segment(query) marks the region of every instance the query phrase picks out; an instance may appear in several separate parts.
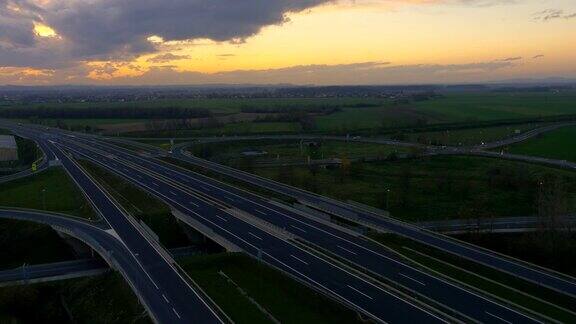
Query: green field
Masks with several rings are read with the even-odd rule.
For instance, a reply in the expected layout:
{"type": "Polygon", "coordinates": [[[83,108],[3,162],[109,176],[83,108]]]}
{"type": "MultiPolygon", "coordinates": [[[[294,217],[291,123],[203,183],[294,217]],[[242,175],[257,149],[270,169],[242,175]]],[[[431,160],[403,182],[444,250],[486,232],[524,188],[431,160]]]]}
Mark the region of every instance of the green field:
{"type": "Polygon", "coordinates": [[[484,92],[480,93],[448,93],[442,97],[396,105],[389,103],[385,103],[377,107],[355,108],[345,108],[341,111],[327,116],[321,116],[317,118],[318,129],[321,131],[342,132],[373,128],[381,128],[418,127],[426,125],[445,123],[461,123],[470,124],[476,122],[484,122],[502,120],[525,119],[576,114],[576,91],[571,91],[559,93],[517,93],[513,92],[499,93],[484,92]]]}
{"type": "Polygon", "coordinates": [[[49,108],[60,107],[74,109],[121,108],[140,108],[144,109],[148,108],[169,107],[196,108],[202,108],[209,109],[216,114],[223,114],[238,113],[242,108],[247,107],[263,109],[288,108],[297,107],[301,108],[312,107],[340,106],[371,105],[378,105],[387,102],[387,99],[373,98],[249,98],[245,99],[162,99],[146,101],[120,102],[99,102],[39,103],[26,104],[8,103],[0,104],[0,108],[5,107],[24,108],[28,107],[32,108],[43,107],[49,108]]]}
{"type": "Polygon", "coordinates": [[[0,259],[0,269],[4,270],[18,267],[25,263],[29,265],[53,262],[67,261],[75,258],[74,252],[57,234],[51,227],[31,222],[4,219],[0,219],[0,259]]]}
{"type": "Polygon", "coordinates": [[[379,208],[389,209],[394,217],[412,221],[464,218],[518,216],[528,216],[536,213],[536,196],[538,188],[537,182],[549,173],[563,179],[567,192],[567,204],[570,210],[576,210],[576,174],[536,165],[494,159],[473,157],[436,157],[432,158],[366,163],[352,163],[348,170],[338,169],[328,169],[310,170],[306,167],[262,168],[254,168],[251,172],[282,182],[341,200],[352,200],[379,208]]]}
{"type": "Polygon", "coordinates": [[[576,127],[565,127],[541,135],[535,138],[513,145],[508,148],[509,153],[525,155],[537,156],[561,160],[576,161],[576,127]]]}
{"type": "Polygon", "coordinates": [[[95,214],[91,206],[80,191],[62,168],[53,168],[36,175],[16,180],[6,183],[0,184],[0,206],[25,208],[43,210],[68,214],[85,218],[95,219],[95,214]]]}
{"type": "Polygon", "coordinates": [[[546,116],[554,116],[566,114],[576,114],[576,91],[567,91],[559,93],[518,93],[514,92],[496,93],[484,93],[450,94],[444,97],[410,104],[415,110],[425,113],[429,113],[439,117],[442,121],[451,122],[483,121],[490,120],[507,119],[528,118],[546,116]]]}
{"type": "Polygon", "coordinates": [[[279,272],[242,254],[218,254],[185,259],[179,262],[188,273],[202,288],[223,310],[235,323],[267,323],[271,322],[254,304],[250,303],[247,297],[251,297],[282,323],[355,323],[359,322],[356,314],[331,300],[300,284],[279,272]],[[228,277],[248,295],[242,295],[234,284],[230,283],[218,272],[222,272],[228,277]]]}

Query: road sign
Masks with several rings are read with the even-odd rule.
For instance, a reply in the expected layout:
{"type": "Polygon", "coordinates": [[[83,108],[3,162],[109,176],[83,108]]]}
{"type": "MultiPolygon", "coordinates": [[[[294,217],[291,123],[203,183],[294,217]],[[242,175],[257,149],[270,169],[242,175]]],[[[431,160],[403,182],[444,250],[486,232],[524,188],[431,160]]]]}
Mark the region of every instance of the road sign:
{"type": "Polygon", "coordinates": [[[33,162],[31,168],[33,172],[37,171],[37,165],[34,161],[34,164],[33,162]]]}

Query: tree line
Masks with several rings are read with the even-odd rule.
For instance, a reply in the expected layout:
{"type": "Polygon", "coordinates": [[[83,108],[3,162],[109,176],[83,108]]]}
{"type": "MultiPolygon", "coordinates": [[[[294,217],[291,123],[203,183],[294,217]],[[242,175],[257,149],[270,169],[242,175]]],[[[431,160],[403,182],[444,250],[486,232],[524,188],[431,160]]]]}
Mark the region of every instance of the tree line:
{"type": "Polygon", "coordinates": [[[0,109],[0,117],[7,118],[17,118],[21,119],[38,118],[69,119],[83,119],[98,118],[125,119],[154,118],[175,119],[208,117],[212,115],[210,109],[200,108],[166,107],[140,108],[141,107],[105,108],[89,109],[87,108],[43,107],[20,108],[8,108],[0,109]]]}

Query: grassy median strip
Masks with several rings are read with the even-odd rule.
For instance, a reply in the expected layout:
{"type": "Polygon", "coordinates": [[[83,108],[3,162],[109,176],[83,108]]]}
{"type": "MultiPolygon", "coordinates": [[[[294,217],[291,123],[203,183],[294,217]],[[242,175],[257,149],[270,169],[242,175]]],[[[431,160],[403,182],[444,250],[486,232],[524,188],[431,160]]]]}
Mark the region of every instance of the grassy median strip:
{"type": "Polygon", "coordinates": [[[249,257],[241,254],[216,254],[207,256],[193,257],[179,261],[181,265],[188,273],[217,304],[237,323],[263,323],[272,321],[258,307],[251,303],[248,297],[253,299],[276,319],[284,323],[357,323],[361,321],[355,313],[288,277],[280,272],[249,257]],[[232,280],[235,284],[230,283],[219,272],[223,273],[232,280]],[[243,295],[236,287],[239,286],[247,295],[243,295]]]}
{"type": "Polygon", "coordinates": [[[62,168],[52,168],[44,172],[24,178],[5,183],[0,186],[0,206],[9,207],[13,207],[43,210],[68,214],[89,219],[96,219],[95,214],[90,204],[66,173],[62,168]]]}
{"type": "Polygon", "coordinates": [[[374,236],[375,239],[412,261],[440,274],[512,303],[561,322],[572,322],[576,321],[574,310],[575,301],[571,298],[507,274],[449,254],[436,249],[427,247],[419,243],[391,234],[380,234],[374,236]]]}
{"type": "Polygon", "coordinates": [[[107,191],[133,216],[137,219],[143,221],[147,226],[151,228],[158,237],[163,245],[169,248],[180,247],[189,245],[189,241],[177,220],[172,214],[169,207],[165,203],[121,178],[92,163],[85,161],[80,161],[81,165],[104,186],[107,191]]]}

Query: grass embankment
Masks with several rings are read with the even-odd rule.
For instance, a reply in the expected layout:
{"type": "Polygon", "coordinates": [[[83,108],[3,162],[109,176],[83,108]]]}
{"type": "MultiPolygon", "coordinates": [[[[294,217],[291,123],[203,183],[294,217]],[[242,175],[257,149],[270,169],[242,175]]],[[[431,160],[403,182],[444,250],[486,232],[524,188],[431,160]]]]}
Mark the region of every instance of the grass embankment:
{"type": "Polygon", "coordinates": [[[372,237],[375,239],[413,261],[443,275],[502,299],[531,310],[535,312],[562,322],[568,323],[576,321],[576,303],[575,299],[523,280],[516,277],[467,260],[404,238],[391,234],[379,234],[372,237]]]}
{"type": "Polygon", "coordinates": [[[0,206],[7,207],[13,207],[43,210],[68,214],[89,219],[95,219],[95,214],[90,204],[66,173],[62,168],[52,168],[44,172],[29,177],[16,180],[7,183],[3,183],[0,187],[0,206]]]}
{"type": "Polygon", "coordinates": [[[237,323],[260,323],[271,322],[267,316],[249,301],[248,297],[253,299],[276,319],[284,323],[352,323],[359,322],[357,315],[353,312],[308,288],[281,273],[242,254],[217,254],[213,255],[190,258],[180,261],[181,265],[212,299],[237,323]],[[218,273],[222,272],[228,277],[233,280],[236,285],[246,292],[247,296],[241,294],[237,287],[218,273]]]}
{"type": "Polygon", "coordinates": [[[31,222],[4,219],[0,219],[0,259],[0,269],[9,269],[18,267],[25,263],[29,265],[54,262],[67,261],[75,258],[74,252],[56,233],[51,227],[31,222]]]}
{"type": "Polygon", "coordinates": [[[91,175],[95,177],[118,202],[133,216],[137,219],[142,221],[157,234],[162,244],[169,248],[180,247],[189,245],[189,241],[179,224],[176,218],[172,215],[169,207],[158,199],[121,178],[87,161],[81,161],[82,166],[88,170],[91,175]]]}
{"type": "Polygon", "coordinates": [[[508,148],[509,153],[542,157],[561,160],[576,161],[576,151],[574,148],[576,141],[576,127],[571,126],[558,129],[548,133],[542,134],[532,139],[513,145],[508,148]]]}
{"type": "Polygon", "coordinates": [[[151,321],[128,285],[118,273],[109,273],[100,276],[39,284],[7,287],[0,288],[0,322],[6,323],[151,323],[151,321]]]}
{"type": "Polygon", "coordinates": [[[394,217],[412,221],[420,221],[462,218],[524,216],[536,214],[536,197],[538,189],[538,181],[548,173],[564,179],[568,200],[567,204],[573,209],[576,198],[576,175],[570,172],[531,164],[475,157],[435,157],[430,158],[368,163],[352,163],[348,168],[318,169],[311,170],[307,167],[253,168],[248,170],[259,175],[341,200],[352,200],[382,209],[388,209],[394,217]]]}

